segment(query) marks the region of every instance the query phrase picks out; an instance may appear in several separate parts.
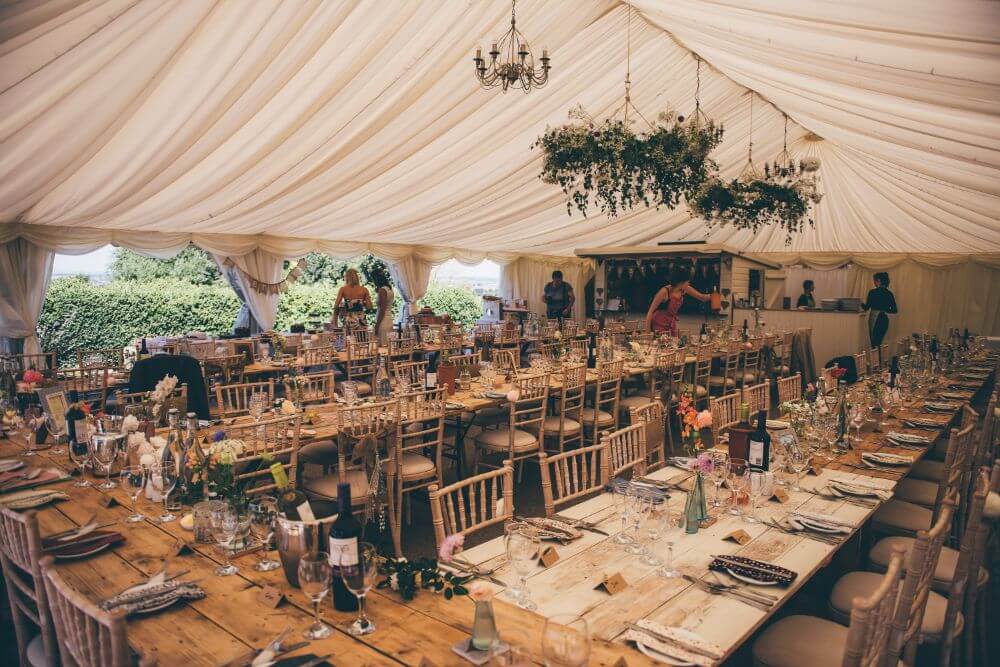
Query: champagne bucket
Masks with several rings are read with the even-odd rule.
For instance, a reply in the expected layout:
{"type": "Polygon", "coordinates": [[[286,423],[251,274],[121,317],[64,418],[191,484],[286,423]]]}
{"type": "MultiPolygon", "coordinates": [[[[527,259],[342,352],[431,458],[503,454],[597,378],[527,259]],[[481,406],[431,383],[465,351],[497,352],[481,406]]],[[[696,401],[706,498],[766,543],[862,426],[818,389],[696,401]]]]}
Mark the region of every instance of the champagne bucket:
{"type": "Polygon", "coordinates": [[[325,518],[310,522],[290,520],[281,516],[277,517],[275,535],[279,556],[288,583],[298,589],[299,586],[297,569],[299,562],[304,555],[314,554],[327,549],[329,542],[330,527],[338,516],[334,514],[325,518]]]}

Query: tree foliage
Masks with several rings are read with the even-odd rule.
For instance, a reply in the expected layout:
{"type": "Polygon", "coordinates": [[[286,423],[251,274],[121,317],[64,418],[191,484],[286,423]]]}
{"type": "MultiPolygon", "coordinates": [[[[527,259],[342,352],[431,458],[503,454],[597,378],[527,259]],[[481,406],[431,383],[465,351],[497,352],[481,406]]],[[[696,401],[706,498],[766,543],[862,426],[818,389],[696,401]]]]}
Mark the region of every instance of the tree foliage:
{"type": "Polygon", "coordinates": [[[473,324],[482,316],[482,298],[465,288],[456,286],[432,285],[423,298],[417,302],[418,309],[429,305],[438,314],[450,314],[453,320],[465,326],[473,324]]]}
{"type": "Polygon", "coordinates": [[[167,259],[159,259],[146,257],[126,248],[116,248],[110,270],[113,280],[146,282],[154,280],[171,279],[196,285],[209,285],[221,280],[221,274],[213,258],[205,251],[193,245],[190,245],[174,257],[167,259]]]}

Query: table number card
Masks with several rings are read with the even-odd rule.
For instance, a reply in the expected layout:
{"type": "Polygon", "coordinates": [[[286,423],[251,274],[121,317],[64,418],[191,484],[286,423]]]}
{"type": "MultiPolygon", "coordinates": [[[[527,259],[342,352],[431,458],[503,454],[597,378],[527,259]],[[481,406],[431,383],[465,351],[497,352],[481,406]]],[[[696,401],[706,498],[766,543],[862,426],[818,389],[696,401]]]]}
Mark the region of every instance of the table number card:
{"type": "Polygon", "coordinates": [[[739,529],[726,535],[723,539],[733,541],[742,546],[747,544],[754,538],[744,530],[739,529]]]}
{"type": "Polygon", "coordinates": [[[172,544],[170,551],[170,555],[175,556],[180,556],[195,553],[193,548],[185,540],[178,539],[172,544]]]}
{"type": "Polygon", "coordinates": [[[790,497],[786,489],[779,487],[775,487],[772,495],[772,499],[779,501],[778,502],[783,504],[789,502],[790,497]]]}
{"type": "Polygon", "coordinates": [[[611,595],[613,595],[628,587],[627,583],[620,573],[616,573],[605,576],[598,585],[593,588],[603,590],[611,595]]]}
{"type": "Polygon", "coordinates": [[[554,565],[559,559],[559,555],[554,546],[549,545],[543,548],[540,553],[540,561],[544,567],[548,568],[554,565]]]}
{"type": "Polygon", "coordinates": [[[102,506],[106,508],[110,508],[118,505],[118,501],[114,497],[107,494],[105,494],[100,497],[98,501],[102,506]]]}
{"type": "Polygon", "coordinates": [[[272,609],[276,609],[286,597],[284,595],[276,586],[264,585],[258,593],[258,600],[263,604],[272,609]]]}

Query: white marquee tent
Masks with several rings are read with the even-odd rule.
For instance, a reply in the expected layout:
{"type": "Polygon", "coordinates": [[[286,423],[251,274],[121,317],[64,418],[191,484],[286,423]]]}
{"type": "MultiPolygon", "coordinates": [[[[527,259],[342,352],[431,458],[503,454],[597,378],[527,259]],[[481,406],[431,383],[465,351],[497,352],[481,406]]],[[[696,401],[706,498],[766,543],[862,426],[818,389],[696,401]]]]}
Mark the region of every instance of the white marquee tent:
{"type": "MultiPolygon", "coordinates": [[[[470,264],[488,257],[502,264],[505,290],[532,298],[556,265],[581,285],[591,267],[572,256],[574,248],[703,239],[822,269],[854,262],[857,292],[867,289],[871,271],[891,268],[902,311],[898,327],[935,329],[963,323],[982,331],[1000,333],[1000,4],[984,0],[849,2],[806,0],[633,0],[631,65],[634,103],[649,118],[670,107],[686,114],[694,107],[696,54],[702,58],[702,108],[725,125],[725,141],[713,154],[725,175],[735,175],[744,165],[750,130],[748,89],[758,94],[753,121],[754,155],[764,161],[781,151],[783,112],[789,116],[789,152],[821,158],[824,198],[815,211],[816,225],[786,244],[781,229],[752,234],[723,227],[709,230],[682,205],[673,211],[638,210],[614,220],[568,214],[559,188],[539,181],[541,156],[530,144],[547,126],[565,122],[568,109],[581,103],[595,118],[611,115],[622,102],[628,5],[618,0],[520,0],[517,23],[534,47],[548,46],[554,67],[549,85],[528,95],[482,90],[473,75],[472,53],[506,30],[511,7],[505,0],[24,0],[0,10],[0,336],[31,337],[40,311],[54,253],[86,253],[109,242],[163,258],[193,242],[263,281],[280,280],[281,261],[317,249],[345,259],[370,251],[389,261],[408,302],[424,294],[432,266],[453,257],[470,264]]],[[[244,290],[257,320],[273,322],[274,298],[244,290]]]]}

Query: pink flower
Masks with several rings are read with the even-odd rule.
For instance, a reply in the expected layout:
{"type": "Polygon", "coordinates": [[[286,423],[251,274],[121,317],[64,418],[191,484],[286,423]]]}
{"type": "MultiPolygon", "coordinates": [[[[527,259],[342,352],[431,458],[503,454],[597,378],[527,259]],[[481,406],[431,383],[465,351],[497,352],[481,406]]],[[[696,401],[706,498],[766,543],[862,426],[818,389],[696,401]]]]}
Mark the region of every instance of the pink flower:
{"type": "Polygon", "coordinates": [[[685,394],[680,397],[678,405],[678,411],[679,413],[689,407],[691,403],[689,396],[685,394]]]}
{"type": "Polygon", "coordinates": [[[438,555],[440,561],[448,562],[452,560],[454,554],[462,550],[464,543],[464,534],[456,533],[445,538],[440,547],[438,555]]]}
{"type": "Polygon", "coordinates": [[[507,400],[512,403],[518,401],[520,394],[518,389],[511,389],[506,395],[507,400]]]}
{"type": "Polygon", "coordinates": [[[493,589],[486,582],[477,580],[470,585],[468,595],[472,600],[477,602],[490,600],[494,594],[493,589]]]}
{"type": "Polygon", "coordinates": [[[37,383],[42,381],[45,377],[40,372],[34,369],[30,369],[25,371],[22,378],[24,382],[31,384],[37,383]]]}
{"type": "Polygon", "coordinates": [[[711,474],[715,467],[714,461],[710,455],[706,453],[698,455],[696,462],[696,466],[698,471],[704,474],[711,474]]]}
{"type": "Polygon", "coordinates": [[[712,414],[710,410],[704,410],[699,412],[696,419],[696,424],[699,429],[711,427],[713,422],[712,414]]]}

